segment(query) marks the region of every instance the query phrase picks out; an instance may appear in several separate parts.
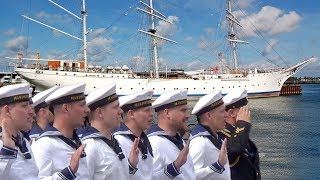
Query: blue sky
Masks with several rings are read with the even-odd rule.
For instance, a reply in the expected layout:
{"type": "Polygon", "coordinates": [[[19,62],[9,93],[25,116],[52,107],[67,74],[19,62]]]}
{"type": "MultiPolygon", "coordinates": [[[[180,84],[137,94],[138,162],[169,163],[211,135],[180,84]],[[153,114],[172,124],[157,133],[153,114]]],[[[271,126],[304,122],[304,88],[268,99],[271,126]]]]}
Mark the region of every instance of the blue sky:
{"type": "MultiPolygon", "coordinates": [[[[320,19],[320,4],[313,1],[287,0],[236,0],[233,6],[234,12],[244,28],[238,31],[238,38],[250,42],[250,45],[239,45],[239,62],[240,68],[269,68],[288,67],[312,56],[320,57],[320,41],[319,34],[320,24],[317,19],[320,19]]],[[[172,24],[156,21],[156,33],[179,42],[175,44],[159,41],[159,55],[160,67],[177,68],[192,70],[207,68],[218,64],[218,53],[222,51],[224,61],[229,65],[231,56],[226,40],[225,17],[225,0],[153,0],[155,8],[163,13],[172,24]]],[[[25,57],[34,58],[34,54],[39,51],[42,58],[67,59],[76,59],[81,56],[81,42],[57,32],[22,18],[23,14],[75,35],[81,37],[81,22],[46,0],[3,0],[0,13],[1,17],[0,36],[1,47],[0,54],[1,61],[0,66],[4,67],[8,66],[8,60],[2,57],[15,57],[18,52],[22,52],[25,57]]],[[[92,65],[110,65],[114,66],[126,64],[136,70],[148,69],[148,65],[150,61],[150,54],[148,50],[150,42],[148,37],[138,32],[137,29],[149,30],[148,17],[137,11],[135,7],[144,7],[136,0],[109,0],[101,1],[87,0],[87,29],[91,30],[88,36],[88,59],[92,65]]],[[[308,65],[296,76],[320,76],[320,64],[318,60],[308,65]]],[[[81,0],[54,0],[78,16],[81,4],[81,0]]]]}

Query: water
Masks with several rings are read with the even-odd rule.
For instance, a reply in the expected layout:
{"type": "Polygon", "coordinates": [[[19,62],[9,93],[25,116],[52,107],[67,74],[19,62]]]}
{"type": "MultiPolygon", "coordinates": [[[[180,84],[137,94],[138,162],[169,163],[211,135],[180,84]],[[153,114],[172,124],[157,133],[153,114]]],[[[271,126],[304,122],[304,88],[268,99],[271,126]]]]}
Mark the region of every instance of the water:
{"type": "MultiPolygon", "coordinates": [[[[249,105],[251,109],[253,127],[250,136],[252,140],[256,143],[260,153],[262,179],[301,180],[307,179],[309,180],[320,179],[320,104],[320,84],[315,85],[303,85],[303,94],[294,96],[284,96],[272,98],[249,99],[249,105]]],[[[195,117],[192,116],[190,120],[191,122],[195,121],[195,117]]],[[[190,103],[191,107],[195,103],[190,103]]]]}

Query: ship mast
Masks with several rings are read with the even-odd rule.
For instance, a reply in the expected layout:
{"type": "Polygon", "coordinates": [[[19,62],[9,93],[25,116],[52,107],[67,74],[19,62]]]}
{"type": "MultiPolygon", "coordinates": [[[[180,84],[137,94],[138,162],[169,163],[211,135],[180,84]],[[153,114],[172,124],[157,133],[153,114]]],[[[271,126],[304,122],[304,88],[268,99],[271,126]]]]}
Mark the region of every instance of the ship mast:
{"type": "MultiPolygon", "coordinates": [[[[25,15],[22,15],[24,18],[39,24],[51,29],[59,32],[73,38],[83,42],[83,50],[85,65],[84,64],[85,70],[86,72],[87,70],[87,40],[86,36],[87,36],[89,32],[87,32],[86,27],[86,13],[85,4],[85,0],[82,0],[82,11],[81,9],[82,18],[76,15],[70,11],[60,5],[52,0],[47,0],[59,8],[73,16],[78,19],[82,21],[83,29],[83,36],[84,37],[80,38],[74,35],[68,33],[56,28],[34,19],[25,15]]],[[[20,57],[19,59],[21,59],[20,57]]],[[[24,59],[26,59],[25,57],[24,59]]]]}
{"type": "Polygon", "coordinates": [[[85,64],[84,65],[85,70],[87,73],[87,33],[88,35],[86,28],[86,13],[85,0],[83,0],[82,4],[82,8],[81,12],[82,16],[83,32],[83,52],[85,64]]]}
{"type": "Polygon", "coordinates": [[[226,17],[229,22],[229,35],[228,33],[229,38],[228,40],[230,43],[232,47],[233,55],[234,66],[234,70],[236,70],[238,69],[237,56],[237,52],[236,47],[237,49],[237,43],[249,44],[248,43],[248,42],[240,40],[237,39],[234,29],[236,24],[237,25],[241,27],[242,27],[239,20],[236,17],[232,12],[231,1],[232,0],[227,0],[227,6],[226,13],[226,17]]]}
{"type": "Polygon", "coordinates": [[[167,20],[165,16],[155,9],[153,7],[153,0],[149,0],[149,5],[141,1],[139,2],[143,5],[149,9],[149,11],[142,9],[138,7],[136,9],[146,14],[150,15],[151,24],[151,28],[147,31],[141,30],[139,29],[138,31],[151,36],[152,44],[153,64],[153,72],[155,76],[155,78],[159,78],[159,65],[158,60],[157,43],[157,39],[159,39],[167,41],[174,43],[178,43],[177,42],[167,38],[161,36],[156,34],[155,23],[155,18],[157,18],[166,22],[172,24],[171,22],[167,20]]]}
{"type": "MultiPolygon", "coordinates": [[[[152,40],[153,57],[154,69],[156,78],[159,78],[159,70],[158,61],[157,44],[157,39],[153,36],[151,36],[152,40]]],[[[149,32],[154,34],[156,33],[155,26],[154,18],[155,17],[151,16],[151,30],[150,28],[149,32]]],[[[154,13],[152,0],[149,0],[150,9],[150,13],[152,14],[154,13]]]]}

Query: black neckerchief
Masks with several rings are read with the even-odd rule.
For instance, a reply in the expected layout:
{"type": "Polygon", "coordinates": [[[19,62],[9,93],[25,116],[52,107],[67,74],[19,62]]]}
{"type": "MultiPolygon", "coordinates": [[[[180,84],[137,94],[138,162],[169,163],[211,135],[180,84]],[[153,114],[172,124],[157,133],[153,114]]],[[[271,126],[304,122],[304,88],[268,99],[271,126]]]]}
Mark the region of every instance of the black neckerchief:
{"type": "Polygon", "coordinates": [[[27,147],[26,142],[24,139],[22,134],[20,133],[18,133],[18,135],[16,137],[12,136],[12,140],[14,141],[16,146],[19,148],[25,159],[31,159],[31,155],[27,147]]]}
{"type": "Polygon", "coordinates": [[[221,141],[211,130],[209,127],[204,125],[200,124],[204,129],[206,129],[210,135],[211,136],[206,136],[213,144],[216,148],[221,149],[222,142],[221,141]]]}
{"type": "MultiPolygon", "coordinates": [[[[73,132],[73,140],[70,139],[62,135],[57,135],[58,139],[59,138],[67,144],[76,150],[82,145],[82,144],[77,134],[76,133],[75,129],[73,132]]],[[[86,156],[86,155],[85,151],[83,151],[80,157],[82,158],[86,156]]]]}
{"type": "Polygon", "coordinates": [[[124,159],[125,157],[120,146],[119,145],[118,141],[113,137],[112,138],[110,141],[108,138],[101,136],[97,136],[95,137],[91,137],[93,138],[100,139],[106,143],[117,155],[120,160],[124,159]]]}
{"type": "Polygon", "coordinates": [[[182,137],[178,134],[180,133],[178,133],[174,136],[164,135],[158,135],[164,137],[176,145],[176,146],[180,151],[184,148],[183,141],[182,137]]]}
{"type": "MultiPolygon", "coordinates": [[[[15,144],[19,149],[23,155],[25,159],[31,159],[32,156],[31,155],[27,147],[26,142],[24,139],[22,134],[20,132],[19,134],[18,132],[17,137],[12,136],[12,140],[13,140],[15,144]]],[[[0,127],[0,135],[2,132],[2,127],[0,127]]]]}
{"type": "MultiPolygon", "coordinates": [[[[145,133],[143,131],[140,136],[141,137],[139,142],[138,147],[142,154],[142,159],[146,159],[147,158],[148,150],[150,154],[153,158],[152,148],[150,143],[145,133]]],[[[127,135],[132,141],[133,143],[134,141],[137,137],[133,134],[127,134],[127,135]]]]}

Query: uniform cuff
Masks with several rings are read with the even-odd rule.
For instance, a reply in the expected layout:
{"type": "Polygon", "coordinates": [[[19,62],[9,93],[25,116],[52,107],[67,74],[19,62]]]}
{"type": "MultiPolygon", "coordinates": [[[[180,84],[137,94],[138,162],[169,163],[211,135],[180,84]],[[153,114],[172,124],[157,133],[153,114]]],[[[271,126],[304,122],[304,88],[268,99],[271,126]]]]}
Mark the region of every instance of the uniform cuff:
{"type": "Polygon", "coordinates": [[[164,172],[168,177],[172,179],[179,175],[180,173],[176,167],[174,163],[170,163],[172,164],[167,165],[165,169],[163,170],[166,172],[164,172]]]}
{"type": "Polygon", "coordinates": [[[0,159],[13,159],[17,158],[17,156],[18,150],[4,146],[3,146],[0,151],[0,159]]]}
{"type": "Polygon", "coordinates": [[[129,169],[129,174],[135,174],[138,169],[139,168],[134,167],[130,162],[128,159],[129,169]]]}
{"type": "Polygon", "coordinates": [[[220,175],[223,171],[224,173],[225,168],[221,165],[220,164],[218,161],[209,166],[213,171],[219,173],[220,175]]]}
{"type": "Polygon", "coordinates": [[[76,176],[71,170],[69,165],[68,167],[65,168],[58,173],[60,177],[64,180],[73,180],[77,177],[76,176]]]}

